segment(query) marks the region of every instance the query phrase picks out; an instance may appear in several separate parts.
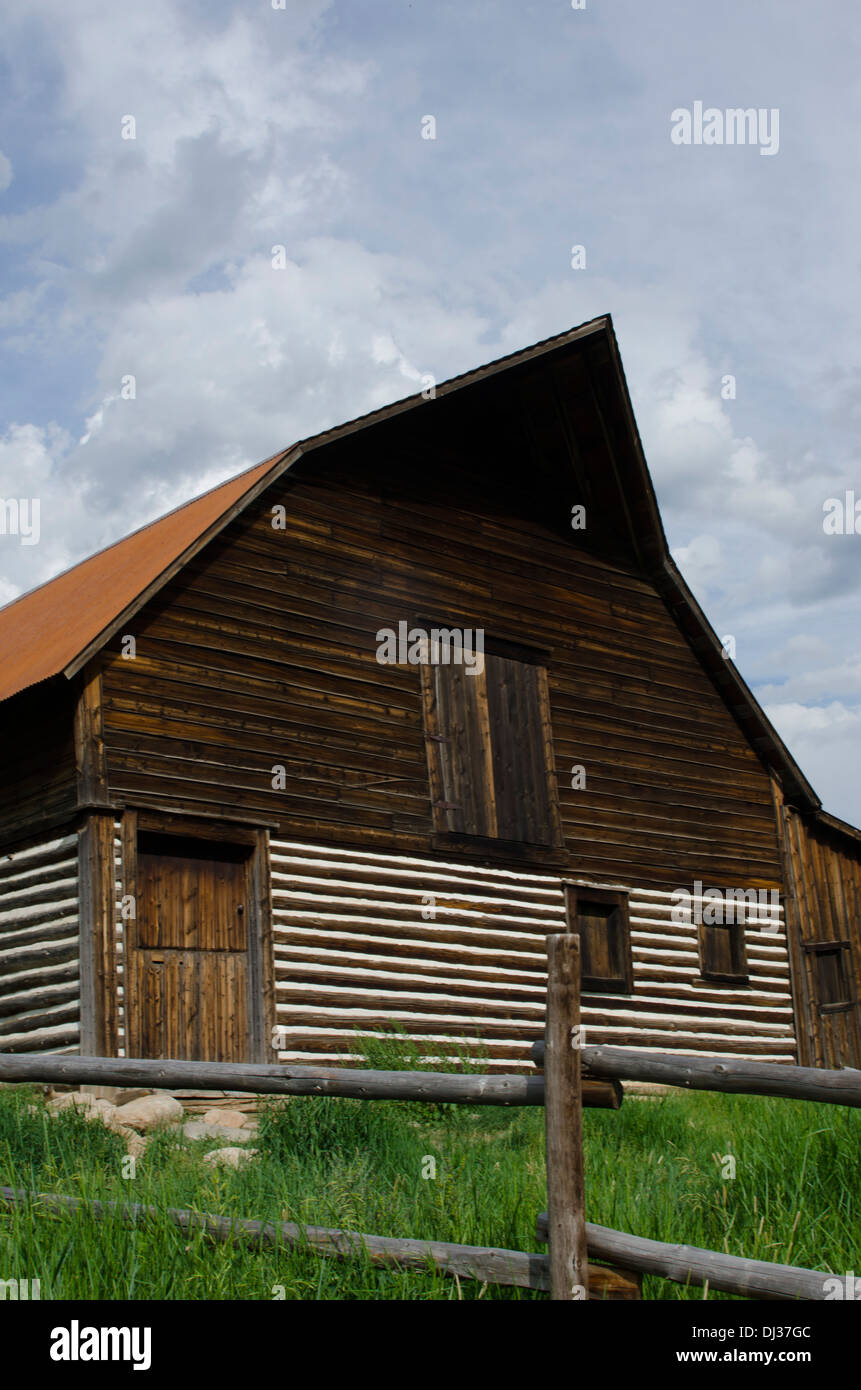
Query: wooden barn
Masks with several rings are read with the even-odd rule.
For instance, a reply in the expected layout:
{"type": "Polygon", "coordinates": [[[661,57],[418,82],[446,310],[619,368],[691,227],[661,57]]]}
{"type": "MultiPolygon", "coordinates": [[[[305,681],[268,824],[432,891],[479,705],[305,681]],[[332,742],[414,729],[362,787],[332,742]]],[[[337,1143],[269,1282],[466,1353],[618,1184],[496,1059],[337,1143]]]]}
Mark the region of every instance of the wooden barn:
{"type": "Polygon", "coordinates": [[[430,1056],[480,1046],[495,1068],[517,1069],[543,1026],[545,936],[570,917],[582,936],[587,1041],[838,1066],[861,1066],[861,832],[829,816],[732,664],[670,557],[609,318],[599,319],[289,448],[97,554],[0,611],[0,1050],[258,1061],[347,1059],[361,1054],[361,1033],[401,1028],[430,1056]]]}

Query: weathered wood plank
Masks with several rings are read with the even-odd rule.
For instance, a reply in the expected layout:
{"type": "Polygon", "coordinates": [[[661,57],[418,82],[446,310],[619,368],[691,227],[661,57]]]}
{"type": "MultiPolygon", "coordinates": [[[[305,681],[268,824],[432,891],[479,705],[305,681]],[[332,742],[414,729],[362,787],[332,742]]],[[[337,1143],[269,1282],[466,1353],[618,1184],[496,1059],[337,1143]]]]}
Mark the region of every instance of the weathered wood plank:
{"type": "Polygon", "coordinates": [[[544,1061],[549,1260],[551,1297],[555,1301],[572,1301],[589,1297],[586,1247],[580,1052],[580,943],[578,935],[569,933],[547,937],[548,973],[544,1061]]]}
{"type": "MultiPolygon", "coordinates": [[[[124,794],[199,809],[209,800],[229,810],[280,816],[303,835],[354,844],[360,838],[387,848],[436,850],[426,767],[421,683],[414,669],[382,666],[374,660],[375,631],[412,612],[441,613],[450,625],[478,627],[549,649],[552,756],[560,774],[561,819],[579,871],[601,878],[677,886],[681,876],[710,876],[717,882],[781,881],[768,777],[654,589],[552,530],[498,489],[499,469],[494,465],[494,503],[476,482],[479,467],[460,468],[439,466],[432,496],[420,478],[357,443],[363,466],[358,472],[343,460],[287,479],[234,523],[161,599],[137,619],[141,637],[135,664],[109,658],[105,674],[106,733],[112,786],[124,794]],[[302,758],[289,759],[288,787],[276,797],[264,777],[269,722],[302,758]],[[589,798],[572,793],[561,772],[576,759],[589,767],[589,798]],[[351,785],[363,770],[382,780],[389,776],[418,778],[363,793],[351,785]],[[288,533],[273,532],[268,509],[274,499],[287,505],[288,533]],[[348,735],[354,726],[362,746],[358,758],[348,735]]],[[[534,807],[522,806],[526,828],[535,822],[534,807]]]]}
{"type": "MultiPolygon", "coordinates": [[[[187,1232],[199,1230],[220,1243],[239,1242],[255,1248],[278,1247],[308,1250],[320,1256],[336,1258],[368,1258],[372,1263],[396,1268],[433,1269],[446,1276],[477,1279],[494,1284],[542,1290],[549,1288],[547,1256],[490,1247],[478,1247],[433,1241],[385,1237],[286,1222],[277,1223],[226,1217],[178,1209],[80,1199],[58,1194],[37,1194],[0,1186],[0,1207],[66,1214],[77,1212],[103,1220],[118,1218],[129,1225],[167,1221],[187,1232]]],[[[640,1297],[637,1277],[608,1265],[589,1266],[592,1297],[601,1300],[630,1300],[640,1297]]]]}
{"type": "MultiPolygon", "coordinates": [[[[616,1262],[628,1269],[658,1275],[681,1284],[700,1286],[708,1284],[709,1288],[750,1298],[779,1301],[826,1300],[830,1281],[834,1276],[823,1272],[744,1258],[685,1245],[656,1241],[587,1222],[586,1230],[588,1249],[591,1256],[616,1262]]],[[[547,1214],[543,1213],[538,1217],[536,1239],[546,1241],[548,1228],[547,1214]]]]}
{"type": "Polygon", "coordinates": [[[116,941],[115,911],[114,812],[92,812],[86,816],[80,832],[79,855],[80,968],[81,972],[81,1043],[83,1051],[112,1056],[117,1048],[116,941]]]}
{"type": "MultiPolygon", "coordinates": [[[[592,1076],[650,1082],[700,1090],[785,1097],[858,1107],[861,1103],[861,1071],[854,1069],[834,1071],[753,1060],[698,1057],[637,1051],[633,1049],[605,1046],[587,1046],[582,1049],[582,1062],[592,1076]]],[[[540,1067],[545,1060],[544,1043],[536,1042],[531,1049],[533,1060],[540,1067]]]]}
{"type": "MultiPolygon", "coordinates": [[[[544,1105],[544,1077],[512,1074],[492,1075],[397,1071],[369,1071],[361,1069],[283,1065],[86,1057],[11,1057],[0,1054],[0,1081],[119,1085],[171,1089],[233,1090],[262,1094],[327,1095],[369,1099],[422,1100],[472,1105],[544,1105]]],[[[616,1088],[602,1082],[585,1089],[584,1104],[600,1108],[618,1108],[619,1096],[616,1088]]]]}

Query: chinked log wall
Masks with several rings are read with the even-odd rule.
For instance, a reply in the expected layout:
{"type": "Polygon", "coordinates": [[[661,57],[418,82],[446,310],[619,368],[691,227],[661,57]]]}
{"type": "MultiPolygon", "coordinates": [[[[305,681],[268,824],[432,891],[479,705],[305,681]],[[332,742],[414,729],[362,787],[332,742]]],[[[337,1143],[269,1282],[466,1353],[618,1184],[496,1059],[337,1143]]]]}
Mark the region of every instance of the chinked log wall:
{"type": "Polygon", "coordinates": [[[780,887],[780,858],[768,775],[655,592],[643,579],[592,555],[500,501],[490,475],[477,498],[460,496],[457,467],[436,461],[432,482],[404,456],[364,460],[356,473],[319,468],[292,484],[285,478],[211,544],[127,626],[138,642],[135,660],[123,660],[118,636],[105,658],[104,715],[110,791],[130,803],[276,818],[298,840],[449,857],[434,840],[418,670],[376,662],[376,630],[422,614],[547,650],[557,780],[566,847],[551,867],[596,880],[669,890],[702,879],[717,886],[780,887]],[[287,505],[287,530],[273,530],[270,509],[275,503],[287,505]],[[573,764],[586,767],[587,789],[571,789],[573,764]],[[272,790],[273,765],[286,766],[286,788],[272,790]]]}
{"type": "MultiPolygon", "coordinates": [[[[528,1047],[543,1025],[544,939],[547,928],[564,923],[562,892],[558,878],[431,859],[326,848],[277,839],[271,844],[277,1021],[283,1032],[280,1060],[325,1061],[356,1054],[358,1034],[396,1020],[406,1033],[431,1051],[482,1044],[491,1068],[526,1063],[528,1047]]],[[[785,935],[747,926],[747,949],[752,983],[741,994],[699,979],[696,927],[673,923],[668,893],[634,889],[630,900],[635,985],[632,997],[585,995],[583,1014],[589,1042],[713,1052],[791,1061],[794,1049],[785,935]]],[[[76,1050],[79,1036],[78,885],[77,836],[72,835],[21,851],[0,862],[3,907],[0,924],[0,1051],[76,1050]]],[[[123,940],[118,904],[117,937],[119,1053],[124,1051],[123,940]]],[[[115,837],[118,896],[121,889],[119,833],[115,837]]]]}
{"type": "MultiPolygon", "coordinates": [[[[529,1045],[544,1027],[547,931],[564,925],[563,893],[558,878],[416,857],[328,849],[273,838],[271,847],[277,1020],[283,1036],[279,1060],[324,1061],[356,1054],[358,1032],[383,1029],[394,1020],[430,1053],[480,1045],[490,1068],[509,1070],[529,1060],[529,1045]]],[[[751,984],[742,990],[708,983],[700,978],[696,926],[673,923],[669,893],[633,887],[630,900],[634,987],[632,996],[583,995],[582,1012],[588,1042],[715,1053],[793,1062],[795,1049],[786,942],[780,909],[776,933],[750,922],[745,929],[751,984]]]]}
{"type": "Polygon", "coordinates": [[[0,1052],[46,1051],[66,1052],[78,1050],[80,1035],[79,907],[78,836],[74,833],[37,843],[0,857],[0,1052]]]}

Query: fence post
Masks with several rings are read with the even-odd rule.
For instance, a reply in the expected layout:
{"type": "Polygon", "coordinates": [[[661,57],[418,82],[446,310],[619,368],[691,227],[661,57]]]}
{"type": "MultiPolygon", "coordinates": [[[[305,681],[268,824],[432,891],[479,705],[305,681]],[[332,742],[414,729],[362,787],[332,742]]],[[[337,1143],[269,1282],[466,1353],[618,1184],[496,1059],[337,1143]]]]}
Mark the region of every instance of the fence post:
{"type": "Polygon", "coordinates": [[[588,1286],[582,1134],[580,1003],[580,936],[568,932],[551,934],[547,939],[548,972],[544,1061],[550,1293],[552,1300],[567,1301],[588,1298],[588,1286]]]}

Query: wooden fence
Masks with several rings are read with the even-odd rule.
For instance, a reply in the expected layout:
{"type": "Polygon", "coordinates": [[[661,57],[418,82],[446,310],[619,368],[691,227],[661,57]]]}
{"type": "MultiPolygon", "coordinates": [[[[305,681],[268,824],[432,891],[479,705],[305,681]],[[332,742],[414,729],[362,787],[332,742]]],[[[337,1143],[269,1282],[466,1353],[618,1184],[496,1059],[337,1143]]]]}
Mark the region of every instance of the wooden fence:
{"type": "Polygon", "coordinates": [[[544,1076],[393,1072],[342,1068],[45,1055],[0,1054],[0,1083],[108,1084],[173,1089],[229,1090],[268,1095],[319,1095],[477,1105],[545,1105],[548,1211],[538,1217],[537,1238],[547,1242],[549,1255],[373,1235],[321,1228],[243,1220],[174,1209],[163,1211],[128,1203],[84,1202],[72,1197],[0,1187],[0,1208],[29,1207],[43,1211],[85,1210],[98,1220],[115,1218],[132,1223],[165,1218],[185,1230],[202,1229],[213,1239],[242,1241],[255,1245],[303,1246],[325,1257],[361,1257],[397,1267],[432,1267],[444,1274],[549,1291],[553,1300],[637,1298],[644,1271],[685,1284],[701,1285],[748,1297],[780,1300],[825,1299],[826,1273],[729,1256],[719,1252],[649,1240],[585,1222],[582,1115],[584,1105],[616,1109],[621,1101],[620,1079],[652,1081],[697,1089],[797,1098],[851,1106],[861,1106],[861,1071],[831,1072],[782,1064],[688,1057],[582,1045],[580,1015],[580,941],[568,931],[547,937],[548,977],[544,1042],[533,1047],[533,1059],[544,1076]]]}

